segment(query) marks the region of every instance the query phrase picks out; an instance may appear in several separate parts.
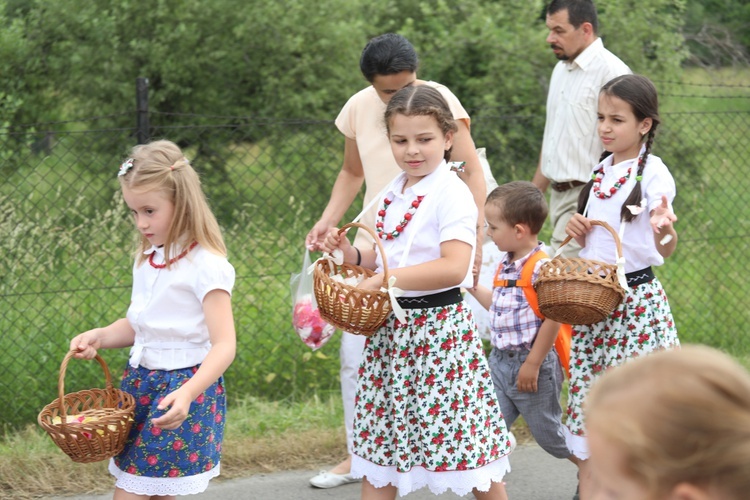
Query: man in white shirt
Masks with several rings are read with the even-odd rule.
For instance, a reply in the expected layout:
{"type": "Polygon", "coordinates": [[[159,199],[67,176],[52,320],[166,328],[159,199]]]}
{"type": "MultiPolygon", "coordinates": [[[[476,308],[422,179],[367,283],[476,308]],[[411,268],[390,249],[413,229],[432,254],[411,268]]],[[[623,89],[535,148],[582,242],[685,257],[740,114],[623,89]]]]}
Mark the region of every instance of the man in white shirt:
{"type": "MultiPolygon", "coordinates": [[[[603,150],[597,131],[597,107],[600,88],[613,77],[631,73],[627,65],[605,48],[598,34],[598,21],[596,9],[591,0],[552,0],[547,7],[546,22],[549,33],[546,39],[559,61],[553,70],[546,104],[546,120],[541,153],[533,183],[543,191],[550,187],[550,218],[553,229],[550,245],[555,252],[566,237],[565,227],[571,216],[576,212],[578,196],[590,177],[593,168],[598,162],[603,150]]],[[[572,241],[563,248],[563,256],[576,257],[580,248],[572,241]]]]}

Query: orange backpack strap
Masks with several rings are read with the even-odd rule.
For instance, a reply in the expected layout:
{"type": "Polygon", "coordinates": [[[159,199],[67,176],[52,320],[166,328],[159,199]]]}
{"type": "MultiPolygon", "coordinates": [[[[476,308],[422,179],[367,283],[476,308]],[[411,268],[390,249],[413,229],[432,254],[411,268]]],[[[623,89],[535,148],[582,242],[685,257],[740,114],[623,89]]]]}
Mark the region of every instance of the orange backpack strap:
{"type": "MultiPolygon", "coordinates": [[[[533,286],[532,281],[533,273],[537,263],[544,258],[549,258],[545,252],[540,250],[531,255],[522,268],[521,272],[521,276],[519,280],[499,280],[497,277],[501,271],[502,265],[498,268],[494,283],[495,286],[511,287],[521,287],[528,303],[536,315],[543,320],[545,319],[539,310],[537,293],[533,286]]],[[[562,367],[569,379],[570,377],[569,367],[570,359],[570,353],[572,337],[572,329],[571,325],[561,324],[555,343],[555,347],[562,367]]]]}

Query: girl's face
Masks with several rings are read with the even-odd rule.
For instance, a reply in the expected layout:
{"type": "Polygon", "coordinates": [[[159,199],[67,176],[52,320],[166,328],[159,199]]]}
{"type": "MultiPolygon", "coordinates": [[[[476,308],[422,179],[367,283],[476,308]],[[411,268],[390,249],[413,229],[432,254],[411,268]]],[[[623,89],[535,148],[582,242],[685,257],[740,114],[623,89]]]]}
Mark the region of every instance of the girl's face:
{"type": "Polygon", "coordinates": [[[172,220],[175,207],[164,191],[157,190],[147,191],[135,191],[122,187],[123,197],[133,216],[136,227],[139,231],[152,245],[160,246],[165,244],[172,220]]]}
{"type": "Polygon", "coordinates": [[[596,486],[592,500],[644,500],[654,498],[644,486],[625,472],[624,455],[622,451],[599,434],[594,427],[589,426],[587,437],[590,453],[591,470],[596,486]]]}
{"type": "Polygon", "coordinates": [[[640,150],[643,137],[650,130],[652,123],[652,118],[646,118],[642,121],[638,121],[634,114],[630,104],[615,96],[600,94],[598,104],[598,133],[603,145],[604,149],[614,154],[614,163],[637,157],[640,150]]]}
{"type": "Polygon", "coordinates": [[[408,116],[396,114],[390,118],[389,131],[389,138],[394,156],[401,169],[405,171],[408,177],[406,188],[417,182],[423,177],[435,171],[444,159],[445,152],[452,146],[453,132],[443,133],[434,117],[422,115],[408,116]]]}

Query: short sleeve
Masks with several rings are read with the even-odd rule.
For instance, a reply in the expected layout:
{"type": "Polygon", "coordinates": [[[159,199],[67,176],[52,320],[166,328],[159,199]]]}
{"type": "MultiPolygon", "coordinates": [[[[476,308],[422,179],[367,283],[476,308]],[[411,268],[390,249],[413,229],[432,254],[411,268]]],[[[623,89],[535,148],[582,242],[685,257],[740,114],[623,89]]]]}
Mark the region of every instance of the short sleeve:
{"type": "Polygon", "coordinates": [[[356,100],[359,94],[356,94],[350,98],[339,113],[335,121],[336,126],[342,134],[348,138],[352,139],[356,139],[356,127],[355,123],[356,117],[356,100]]]}
{"type": "Polygon", "coordinates": [[[209,292],[217,289],[227,291],[231,296],[235,280],[235,272],[234,268],[225,257],[210,253],[206,251],[203,260],[198,267],[197,276],[195,283],[195,293],[201,303],[209,292]]]}
{"type": "Polygon", "coordinates": [[[647,201],[648,213],[661,204],[662,196],[666,196],[670,204],[673,202],[676,195],[676,187],[674,179],[666,166],[659,157],[650,155],[648,162],[644,170],[643,193],[647,201]]]}
{"type": "Polygon", "coordinates": [[[453,240],[458,240],[471,244],[473,248],[476,243],[476,221],[479,214],[468,186],[455,175],[451,182],[446,183],[446,188],[442,189],[438,199],[440,200],[437,210],[439,221],[440,243],[453,240]]]}
{"type": "Polygon", "coordinates": [[[462,105],[459,99],[454,95],[450,89],[440,84],[436,84],[436,88],[446,100],[452,112],[454,119],[463,121],[469,130],[470,130],[471,121],[468,113],[462,105]]]}

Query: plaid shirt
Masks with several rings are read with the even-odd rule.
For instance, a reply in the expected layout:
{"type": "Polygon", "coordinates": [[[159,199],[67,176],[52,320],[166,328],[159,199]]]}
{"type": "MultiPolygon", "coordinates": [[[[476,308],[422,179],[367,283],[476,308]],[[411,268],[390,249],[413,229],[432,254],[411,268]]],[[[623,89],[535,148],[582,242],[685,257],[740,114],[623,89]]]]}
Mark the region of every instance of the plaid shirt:
{"type": "MultiPolygon", "coordinates": [[[[534,312],[530,306],[521,287],[493,287],[493,300],[490,308],[491,334],[491,343],[496,349],[519,351],[530,350],[543,321],[534,312]]],[[[514,262],[510,262],[511,255],[506,255],[499,268],[495,279],[520,280],[523,266],[533,254],[541,250],[543,244],[539,243],[530,253],[514,262]]],[[[545,259],[541,259],[536,265],[532,277],[532,283],[536,282],[540,268],[545,259]]]]}

